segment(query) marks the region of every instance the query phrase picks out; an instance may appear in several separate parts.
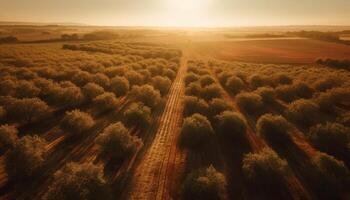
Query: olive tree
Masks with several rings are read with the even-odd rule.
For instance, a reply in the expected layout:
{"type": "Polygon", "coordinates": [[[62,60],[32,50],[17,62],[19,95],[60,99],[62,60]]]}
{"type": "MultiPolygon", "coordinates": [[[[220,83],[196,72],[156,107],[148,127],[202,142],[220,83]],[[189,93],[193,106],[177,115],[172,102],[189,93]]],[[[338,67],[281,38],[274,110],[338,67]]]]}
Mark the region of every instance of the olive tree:
{"type": "Polygon", "coordinates": [[[26,80],[20,80],[22,81],[18,81],[16,85],[16,96],[20,98],[28,98],[37,97],[39,95],[40,91],[40,89],[34,85],[35,84],[31,82],[26,80]]]}
{"type": "Polygon", "coordinates": [[[311,98],[313,94],[314,91],[313,90],[308,84],[304,82],[299,81],[297,82],[296,82],[292,85],[295,95],[300,98],[311,98]]]}
{"type": "Polygon", "coordinates": [[[283,85],[288,84],[292,84],[293,80],[288,74],[284,73],[279,73],[275,75],[274,76],[275,84],[281,84],[283,85]]]}
{"type": "Polygon", "coordinates": [[[161,99],[161,95],[159,91],[155,89],[154,88],[153,86],[146,84],[147,85],[139,86],[134,86],[131,92],[131,94],[136,100],[141,102],[152,109],[154,108],[160,103],[161,99]]]}
{"type": "Polygon", "coordinates": [[[51,88],[54,87],[55,84],[53,80],[49,79],[41,78],[35,78],[34,80],[33,78],[33,83],[36,87],[40,89],[40,93],[39,96],[42,97],[46,97],[49,93],[51,88]]]}
{"type": "Polygon", "coordinates": [[[244,86],[244,82],[239,78],[235,76],[231,76],[231,77],[227,79],[225,86],[230,93],[234,95],[235,95],[240,92],[243,88],[244,86]]]}
{"type": "Polygon", "coordinates": [[[289,124],[287,120],[283,117],[279,115],[265,114],[258,119],[257,126],[257,130],[258,134],[267,140],[271,142],[279,142],[284,140],[289,139],[288,128],[289,130],[289,124]]]}
{"type": "Polygon", "coordinates": [[[324,124],[319,124],[315,126],[310,128],[310,130],[307,134],[307,137],[312,144],[322,151],[334,155],[340,155],[345,152],[349,152],[348,149],[348,145],[350,141],[350,128],[346,127],[341,124],[335,123],[328,123],[324,124]]]}
{"type": "Polygon", "coordinates": [[[0,122],[4,121],[6,119],[7,113],[6,109],[2,106],[0,106],[0,122]]]}
{"type": "Polygon", "coordinates": [[[200,68],[199,66],[193,65],[189,65],[187,69],[188,74],[189,73],[200,74],[199,72],[200,68]]]}
{"type": "Polygon", "coordinates": [[[204,169],[196,170],[189,174],[186,178],[183,184],[182,189],[182,199],[187,200],[218,200],[225,199],[223,195],[225,194],[227,185],[226,180],[223,174],[217,171],[213,166],[209,166],[208,168],[204,169]]]}
{"type": "Polygon", "coordinates": [[[349,101],[350,97],[350,90],[346,88],[333,88],[319,94],[315,99],[315,101],[319,106],[321,111],[328,113],[334,113],[336,109],[335,109],[337,105],[341,105],[342,103],[346,103],[345,104],[349,101]]]}
{"type": "Polygon", "coordinates": [[[337,122],[344,125],[344,126],[349,127],[350,127],[350,112],[347,112],[343,114],[337,118],[337,122]]]}
{"type": "Polygon", "coordinates": [[[209,103],[208,107],[208,111],[211,117],[213,117],[220,114],[221,113],[225,111],[231,111],[233,110],[232,106],[227,103],[228,102],[221,98],[213,98],[209,103]]]}
{"type": "Polygon", "coordinates": [[[210,75],[205,75],[201,77],[200,77],[199,81],[202,87],[205,87],[210,85],[216,82],[215,81],[210,75]]]}
{"type": "Polygon", "coordinates": [[[197,113],[204,115],[206,115],[208,111],[208,105],[206,101],[197,97],[189,96],[185,96],[184,101],[184,112],[186,116],[188,116],[197,113]]]}
{"type": "Polygon", "coordinates": [[[38,98],[25,98],[23,99],[15,99],[12,103],[8,105],[7,112],[8,116],[13,119],[19,122],[23,122],[28,123],[41,119],[49,114],[49,108],[47,104],[38,98]]]}
{"type": "Polygon", "coordinates": [[[104,88],[108,88],[110,84],[110,80],[109,77],[104,74],[100,73],[96,73],[98,74],[94,74],[92,79],[92,83],[93,82],[99,85],[104,88]]]}
{"type": "Polygon", "coordinates": [[[220,114],[215,117],[215,118],[217,122],[217,127],[218,133],[220,133],[224,138],[228,140],[228,141],[238,139],[236,138],[241,139],[245,136],[247,127],[247,123],[244,117],[240,114],[236,112],[229,111],[225,111],[220,114]]]}
{"type": "Polygon", "coordinates": [[[343,83],[337,78],[333,77],[329,77],[327,78],[321,79],[315,82],[314,84],[314,88],[318,91],[323,92],[329,89],[331,89],[339,86],[343,83]]]}
{"type": "Polygon", "coordinates": [[[169,78],[160,76],[156,76],[152,78],[152,84],[155,89],[159,90],[162,95],[165,95],[169,90],[171,86],[171,80],[169,78]]]}
{"type": "Polygon", "coordinates": [[[7,173],[12,180],[16,179],[24,179],[33,176],[44,163],[46,154],[46,146],[47,144],[45,140],[35,135],[36,136],[25,136],[18,140],[14,147],[8,154],[6,158],[5,164],[5,168],[7,173]]]}
{"type": "Polygon", "coordinates": [[[16,85],[15,81],[11,79],[5,79],[0,81],[0,95],[3,96],[11,96],[15,93],[16,85]]]}
{"type": "Polygon", "coordinates": [[[141,74],[133,70],[130,70],[126,72],[124,76],[125,76],[127,80],[128,79],[130,86],[139,85],[141,85],[144,81],[144,76],[141,74]]]}
{"type": "Polygon", "coordinates": [[[238,105],[242,111],[243,111],[249,114],[259,113],[261,111],[263,104],[262,97],[254,93],[249,93],[245,92],[237,95],[235,99],[236,99],[238,105]]]}
{"type": "Polygon", "coordinates": [[[235,75],[231,72],[227,71],[224,71],[218,74],[218,78],[221,84],[224,85],[226,84],[228,79],[233,76],[235,75]]]}
{"type": "Polygon", "coordinates": [[[137,148],[142,144],[142,140],[135,136],[132,136],[130,133],[121,122],[117,122],[117,123],[112,124],[105,128],[99,135],[96,139],[96,143],[101,146],[102,150],[102,153],[107,155],[111,157],[113,159],[123,159],[127,157],[136,152],[137,148]]]}
{"type": "Polygon", "coordinates": [[[165,76],[169,78],[170,80],[174,80],[176,76],[176,72],[171,69],[165,69],[163,73],[163,76],[165,76]]]}
{"type": "Polygon", "coordinates": [[[110,78],[112,78],[116,76],[123,76],[125,74],[126,68],[127,67],[115,66],[117,67],[113,67],[105,68],[104,73],[105,74],[110,78]]]}
{"type": "Polygon", "coordinates": [[[311,101],[309,100],[302,99],[295,101],[288,105],[287,112],[288,117],[295,122],[302,126],[308,127],[314,124],[318,121],[319,108],[318,105],[311,101]]]}
{"type": "Polygon", "coordinates": [[[110,199],[110,196],[108,192],[107,181],[104,179],[103,168],[104,167],[88,163],[81,164],[72,162],[67,164],[61,169],[54,174],[53,181],[44,197],[45,200],[84,200],[110,199]]]}
{"type": "Polygon", "coordinates": [[[83,86],[88,83],[93,81],[93,75],[88,72],[79,70],[75,72],[70,80],[75,84],[79,86],[83,86]]]}
{"type": "Polygon", "coordinates": [[[193,82],[197,82],[195,81],[199,80],[199,76],[191,72],[184,76],[185,85],[187,85],[193,82]]]}
{"type": "Polygon", "coordinates": [[[349,187],[347,187],[350,183],[350,172],[349,170],[344,163],[344,162],[338,160],[332,156],[328,155],[324,153],[320,153],[313,158],[313,162],[321,176],[322,180],[324,180],[328,182],[328,187],[334,187],[335,190],[343,191],[347,191],[349,187]]]}
{"type": "Polygon", "coordinates": [[[126,124],[131,125],[141,125],[142,127],[147,126],[148,126],[151,121],[151,109],[148,107],[139,102],[137,103],[132,103],[129,107],[124,113],[126,124]]]}
{"type": "Polygon", "coordinates": [[[283,85],[276,87],[275,91],[276,91],[277,96],[284,101],[288,103],[292,102],[293,101],[297,98],[294,87],[291,85],[283,85]]]}
{"type": "Polygon", "coordinates": [[[18,135],[17,137],[18,132],[17,128],[14,126],[9,125],[5,124],[0,126],[0,149],[5,151],[8,149],[13,148],[18,140],[18,135]]]}
{"type": "Polygon", "coordinates": [[[242,169],[244,174],[251,182],[255,182],[270,186],[276,186],[282,183],[282,178],[284,174],[288,173],[288,165],[286,161],[281,159],[274,151],[268,148],[264,148],[263,150],[258,153],[249,153],[244,156],[243,161],[243,165],[242,169]]]}
{"type": "Polygon", "coordinates": [[[202,95],[201,95],[204,99],[209,100],[213,99],[214,98],[220,98],[222,94],[221,88],[216,84],[212,84],[207,86],[202,89],[202,95]]]}
{"type": "Polygon", "coordinates": [[[185,89],[185,94],[189,96],[193,96],[200,97],[202,93],[202,88],[200,84],[196,82],[194,82],[189,84],[188,84],[185,89]]]}
{"type": "Polygon", "coordinates": [[[234,75],[239,78],[243,81],[246,81],[247,79],[248,73],[246,72],[240,71],[236,71],[235,70],[234,75]]]}
{"type": "Polygon", "coordinates": [[[146,69],[140,69],[136,71],[143,76],[143,81],[144,83],[148,83],[150,81],[151,77],[152,77],[150,72],[146,69]]]}
{"type": "Polygon", "coordinates": [[[162,74],[163,69],[162,67],[153,65],[154,66],[151,66],[147,67],[147,69],[151,74],[153,76],[157,76],[162,74]]]}
{"type": "Polygon", "coordinates": [[[13,103],[19,99],[9,96],[0,96],[0,105],[5,111],[5,115],[7,115],[7,110],[10,109],[13,103]]]}
{"type": "Polygon", "coordinates": [[[15,76],[19,79],[26,80],[30,80],[35,78],[38,77],[38,76],[35,71],[31,68],[23,67],[25,68],[17,68],[15,74],[15,76]]]}
{"type": "Polygon", "coordinates": [[[91,101],[98,96],[104,93],[105,92],[103,87],[100,86],[94,83],[89,83],[85,85],[82,89],[82,91],[85,97],[86,98],[90,101],[91,101]]]}
{"type": "Polygon", "coordinates": [[[71,111],[67,111],[60,125],[62,129],[69,132],[73,135],[75,136],[79,136],[83,135],[83,133],[93,127],[95,123],[93,118],[92,118],[90,114],[83,112],[79,110],[73,110],[71,111]]]}
{"type": "Polygon", "coordinates": [[[129,81],[125,77],[117,76],[113,78],[112,77],[110,85],[111,89],[118,97],[126,95],[130,88],[129,81]]]}
{"type": "Polygon", "coordinates": [[[60,84],[52,85],[47,92],[45,99],[50,103],[48,104],[50,104],[62,107],[72,107],[80,105],[84,100],[84,96],[80,88],[75,85],[69,81],[64,81],[66,82],[61,82],[60,84]]]}
{"type": "Polygon", "coordinates": [[[182,127],[179,140],[180,144],[181,147],[189,149],[193,151],[200,151],[198,152],[209,150],[209,148],[213,139],[214,135],[214,131],[209,120],[204,116],[199,114],[195,114],[191,116],[186,118],[185,117],[182,127]]]}
{"type": "Polygon", "coordinates": [[[254,92],[261,96],[262,100],[265,104],[271,104],[275,102],[276,101],[275,98],[275,90],[273,88],[269,87],[260,87],[254,92]]]}
{"type": "Polygon", "coordinates": [[[269,83],[267,77],[262,75],[257,74],[253,74],[253,75],[249,77],[249,83],[252,88],[257,89],[257,88],[269,85],[269,83]]]}
{"type": "Polygon", "coordinates": [[[58,100],[60,101],[62,105],[67,107],[71,107],[79,105],[83,102],[84,98],[84,96],[80,88],[68,81],[69,82],[61,82],[60,84],[62,88],[61,93],[58,100]],[[67,84],[66,86],[64,85],[67,84]]]}
{"type": "Polygon", "coordinates": [[[108,92],[106,92],[98,96],[93,99],[93,104],[94,102],[95,107],[102,111],[110,110],[114,109],[118,105],[118,101],[114,93],[108,92]]]}

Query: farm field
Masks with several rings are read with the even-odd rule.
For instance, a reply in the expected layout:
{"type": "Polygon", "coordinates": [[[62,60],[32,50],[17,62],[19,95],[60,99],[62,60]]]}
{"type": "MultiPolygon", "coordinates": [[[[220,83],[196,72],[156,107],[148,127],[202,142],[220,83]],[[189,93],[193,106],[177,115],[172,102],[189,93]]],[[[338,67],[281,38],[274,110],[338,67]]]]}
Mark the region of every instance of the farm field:
{"type": "MultiPolygon", "coordinates": [[[[165,29],[106,29],[91,27],[63,27],[47,28],[50,36],[39,36],[46,28],[35,28],[40,34],[23,34],[17,42],[0,44],[0,199],[60,200],[81,199],[87,200],[106,199],[160,200],[177,199],[189,200],[270,199],[312,200],[317,199],[350,199],[350,73],[349,69],[350,45],[305,38],[226,38],[221,30],[165,29]],[[326,59],[315,62],[319,58],[326,59]]],[[[14,31],[6,26],[2,28],[4,33],[14,31]]]]}
{"type": "Polygon", "coordinates": [[[199,52],[205,56],[206,55],[212,56],[215,58],[230,61],[241,61],[259,63],[291,63],[296,64],[313,63],[318,58],[346,59],[350,57],[350,46],[346,45],[314,40],[308,39],[291,39],[282,38],[278,39],[254,39],[250,40],[248,39],[241,41],[224,41],[198,42],[194,43],[194,48],[199,52]]]}

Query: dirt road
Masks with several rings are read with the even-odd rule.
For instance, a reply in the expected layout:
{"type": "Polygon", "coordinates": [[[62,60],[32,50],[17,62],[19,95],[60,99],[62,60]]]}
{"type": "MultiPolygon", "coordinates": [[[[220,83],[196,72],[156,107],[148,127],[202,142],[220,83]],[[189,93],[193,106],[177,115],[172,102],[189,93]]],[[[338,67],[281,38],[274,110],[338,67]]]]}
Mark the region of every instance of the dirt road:
{"type": "Polygon", "coordinates": [[[159,126],[156,132],[155,138],[136,169],[131,181],[132,186],[132,190],[130,195],[130,199],[135,199],[139,200],[144,199],[172,199],[170,192],[172,187],[171,184],[174,184],[171,174],[176,165],[183,164],[184,160],[184,154],[177,149],[177,138],[179,133],[182,120],[182,112],[183,108],[182,101],[182,96],[184,92],[184,87],[183,80],[186,70],[187,57],[185,52],[181,62],[177,76],[169,92],[165,108],[159,121],[159,126]]]}

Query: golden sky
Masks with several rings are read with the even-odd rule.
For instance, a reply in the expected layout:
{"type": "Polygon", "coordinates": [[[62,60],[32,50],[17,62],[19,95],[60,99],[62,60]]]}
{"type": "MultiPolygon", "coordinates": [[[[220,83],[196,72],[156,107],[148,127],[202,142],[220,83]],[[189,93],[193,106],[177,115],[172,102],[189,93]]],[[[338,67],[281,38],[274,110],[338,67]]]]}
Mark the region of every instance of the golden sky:
{"type": "Polygon", "coordinates": [[[41,22],[73,22],[94,25],[146,26],[197,26],[208,27],[231,26],[253,26],[258,25],[262,26],[275,25],[350,25],[350,0],[0,0],[0,21],[41,22]]]}

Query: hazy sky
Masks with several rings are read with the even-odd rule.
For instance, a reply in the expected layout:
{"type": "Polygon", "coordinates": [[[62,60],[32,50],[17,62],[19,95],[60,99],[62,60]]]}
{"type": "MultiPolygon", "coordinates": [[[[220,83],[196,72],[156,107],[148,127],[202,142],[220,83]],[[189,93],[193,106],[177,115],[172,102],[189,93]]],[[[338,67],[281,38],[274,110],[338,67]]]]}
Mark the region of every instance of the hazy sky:
{"type": "Polygon", "coordinates": [[[241,26],[264,25],[350,25],[350,0],[0,0],[0,21],[43,22],[74,22],[99,25],[130,25],[153,26],[241,26]]]}

